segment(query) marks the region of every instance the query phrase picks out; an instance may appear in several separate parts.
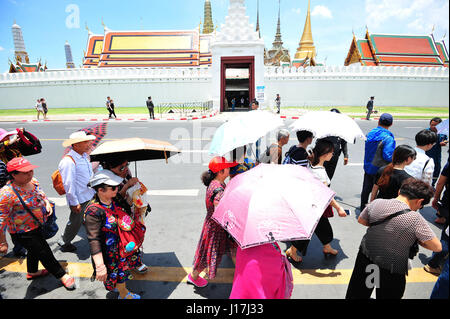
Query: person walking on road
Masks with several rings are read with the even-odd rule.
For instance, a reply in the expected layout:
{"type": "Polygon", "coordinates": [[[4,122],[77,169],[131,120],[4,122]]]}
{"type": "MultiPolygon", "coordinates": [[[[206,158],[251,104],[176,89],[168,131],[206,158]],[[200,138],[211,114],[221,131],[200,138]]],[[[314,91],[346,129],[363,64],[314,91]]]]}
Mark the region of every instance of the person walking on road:
{"type": "Polygon", "coordinates": [[[152,97],[149,96],[146,102],[147,107],[149,112],[150,118],[151,119],[155,119],[154,112],[154,105],[152,101],[152,97]]]}
{"type": "Polygon", "coordinates": [[[368,228],[362,240],[348,287],[345,299],[369,299],[375,287],[376,289],[376,299],[402,299],[406,285],[406,277],[408,270],[409,259],[413,259],[418,251],[418,245],[435,252],[442,251],[441,243],[425,220],[418,211],[425,205],[429,203],[434,194],[431,186],[421,180],[411,179],[403,184],[397,198],[391,199],[378,199],[369,204],[359,216],[358,222],[368,228]]]}
{"type": "Polygon", "coordinates": [[[285,129],[281,129],[277,134],[277,141],[279,142],[271,144],[266,150],[261,157],[259,161],[260,163],[264,163],[281,164],[282,162],[282,147],[288,143],[290,135],[289,131],[285,129]]]}
{"type": "Polygon", "coordinates": [[[36,102],[35,108],[37,112],[37,120],[41,119],[40,118],[40,113],[41,115],[41,112],[45,119],[44,109],[42,105],[41,99],[37,99],[37,104],[36,102]]]}
{"type": "MultiPolygon", "coordinates": [[[[27,250],[27,280],[32,280],[52,274],[55,278],[59,279],[65,288],[69,290],[75,289],[75,282],[73,277],[69,276],[55,258],[53,253],[43,235],[41,226],[52,212],[52,207],[47,197],[41,188],[39,182],[34,177],[34,169],[38,167],[33,165],[23,157],[12,159],[7,165],[7,170],[12,179],[0,190],[0,232],[4,233],[5,229],[7,228],[14,242],[17,242],[27,250]],[[39,262],[44,266],[44,269],[38,270],[39,262]]],[[[8,247],[6,242],[0,242],[0,246],[8,247]]]]}
{"type": "Polygon", "coordinates": [[[280,114],[281,104],[281,98],[279,94],[277,94],[275,101],[276,102],[277,110],[277,114],[280,114]]]}
{"type": "Polygon", "coordinates": [[[405,167],[411,164],[416,158],[417,154],[414,148],[408,145],[399,145],[394,151],[391,163],[379,169],[375,177],[375,182],[371,194],[371,202],[377,198],[390,199],[398,197],[398,191],[405,180],[413,177],[405,171],[405,167]]]}
{"type": "Polygon", "coordinates": [[[367,111],[366,120],[370,120],[370,117],[373,111],[374,105],[374,100],[376,98],[372,96],[368,102],[366,107],[367,109],[367,111]]]}
{"type": "Polygon", "coordinates": [[[69,139],[63,142],[63,146],[72,148],[60,162],[58,168],[61,175],[66,194],[66,198],[70,211],[70,217],[61,238],[58,242],[63,252],[73,252],[77,248],[71,243],[77,234],[82,224],[83,218],[83,212],[86,206],[95,194],[94,190],[88,186],[89,180],[93,176],[93,172],[88,153],[91,148],[92,142],[96,137],[92,135],[88,135],[83,131],[79,131],[70,135],[69,139]]]}
{"type": "Polygon", "coordinates": [[[441,171],[442,151],[442,147],[447,146],[448,142],[448,136],[444,134],[438,134],[436,126],[442,123],[442,119],[438,117],[434,117],[430,122],[430,126],[429,129],[437,134],[437,139],[436,143],[430,150],[426,151],[426,155],[433,159],[435,165],[433,175],[433,179],[432,186],[434,187],[440,175],[441,171]]]}
{"type": "Polygon", "coordinates": [[[202,231],[195,255],[192,272],[188,274],[187,281],[197,287],[205,287],[209,282],[200,276],[200,273],[207,268],[207,275],[209,279],[215,278],[218,267],[224,254],[230,254],[234,260],[235,257],[236,243],[230,238],[225,230],[216,222],[211,218],[223,195],[226,186],[225,181],[229,176],[230,167],[236,166],[236,163],[228,162],[224,157],[214,157],[209,164],[209,170],[203,173],[201,178],[203,183],[207,188],[205,201],[207,212],[202,231]]]}
{"type": "Polygon", "coordinates": [[[99,281],[103,282],[105,287],[109,291],[114,291],[116,288],[119,294],[118,299],[142,299],[139,295],[130,292],[126,286],[126,282],[133,278],[129,269],[134,269],[139,261],[134,253],[124,258],[121,254],[119,249],[121,237],[119,228],[126,227],[131,227],[127,223],[125,219],[121,219],[122,214],[126,214],[114,200],[117,194],[119,185],[122,183],[123,179],[112,172],[105,169],[98,172],[90,179],[89,184],[96,192],[95,196],[88,204],[84,213],[85,224],[94,271],[92,277],[99,281]]]}
{"type": "Polygon", "coordinates": [[[114,114],[115,119],[116,117],[117,119],[117,117],[114,110],[114,105],[113,101],[109,96],[107,97],[106,106],[109,113],[109,119],[111,119],[114,114]]]}
{"type": "Polygon", "coordinates": [[[383,113],[378,122],[378,126],[369,132],[366,137],[367,137],[365,144],[364,165],[364,177],[361,195],[360,212],[363,211],[367,203],[375,181],[375,176],[379,169],[379,168],[388,164],[392,161],[392,156],[396,146],[396,142],[393,134],[388,130],[393,124],[393,116],[387,113],[383,113]]]}

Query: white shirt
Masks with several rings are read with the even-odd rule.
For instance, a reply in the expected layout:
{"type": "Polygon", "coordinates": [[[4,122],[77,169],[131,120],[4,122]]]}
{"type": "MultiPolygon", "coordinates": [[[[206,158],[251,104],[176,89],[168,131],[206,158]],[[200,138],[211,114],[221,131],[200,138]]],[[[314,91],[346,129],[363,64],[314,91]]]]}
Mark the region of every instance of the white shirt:
{"type": "Polygon", "coordinates": [[[417,147],[415,149],[417,153],[416,159],[409,165],[404,168],[407,173],[416,179],[421,180],[431,185],[432,183],[434,168],[435,167],[434,160],[426,155],[425,151],[417,147]]]}
{"type": "Polygon", "coordinates": [[[92,165],[90,161],[89,155],[85,153],[81,155],[72,150],[66,155],[72,156],[73,160],[67,156],[64,157],[59,164],[58,168],[60,172],[66,192],[66,198],[69,206],[75,206],[91,200],[96,192],[92,188],[88,187],[89,180],[93,175],[92,165]]]}
{"type": "Polygon", "coordinates": [[[331,182],[326,172],[326,169],[322,166],[311,166],[310,169],[313,175],[323,183],[325,183],[328,187],[331,183],[331,182]]]}

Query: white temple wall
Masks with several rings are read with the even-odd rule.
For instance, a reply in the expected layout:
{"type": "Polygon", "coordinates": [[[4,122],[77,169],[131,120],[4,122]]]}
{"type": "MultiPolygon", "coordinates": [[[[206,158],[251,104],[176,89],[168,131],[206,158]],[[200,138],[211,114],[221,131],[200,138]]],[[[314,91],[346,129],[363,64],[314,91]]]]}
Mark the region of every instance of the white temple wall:
{"type": "MultiPolygon", "coordinates": [[[[49,107],[105,107],[106,96],[111,96],[118,107],[133,106],[145,107],[146,98],[151,95],[156,103],[204,102],[213,100],[218,92],[209,68],[175,69],[141,69],[126,68],[122,69],[79,69],[17,74],[0,73],[0,109],[34,107],[37,98],[43,97],[47,99],[49,107]]],[[[265,67],[264,74],[266,105],[273,107],[276,94],[280,94],[282,98],[282,106],[326,106],[365,106],[370,96],[375,96],[375,106],[394,106],[449,107],[449,68],[381,67],[372,67],[350,66],[348,67],[317,67],[304,69],[265,67]]]]}

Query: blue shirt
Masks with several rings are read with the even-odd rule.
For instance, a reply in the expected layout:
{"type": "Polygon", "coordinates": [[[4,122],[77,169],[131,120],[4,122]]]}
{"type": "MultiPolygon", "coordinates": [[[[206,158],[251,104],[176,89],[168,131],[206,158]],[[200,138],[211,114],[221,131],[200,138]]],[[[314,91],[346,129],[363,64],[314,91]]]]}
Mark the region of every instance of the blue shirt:
{"type": "Polygon", "coordinates": [[[374,175],[376,174],[379,168],[372,164],[378,145],[383,140],[383,150],[382,155],[384,160],[391,163],[394,150],[395,150],[396,144],[393,134],[388,130],[382,127],[378,126],[369,132],[366,137],[367,137],[365,144],[364,169],[367,174],[374,175]]]}

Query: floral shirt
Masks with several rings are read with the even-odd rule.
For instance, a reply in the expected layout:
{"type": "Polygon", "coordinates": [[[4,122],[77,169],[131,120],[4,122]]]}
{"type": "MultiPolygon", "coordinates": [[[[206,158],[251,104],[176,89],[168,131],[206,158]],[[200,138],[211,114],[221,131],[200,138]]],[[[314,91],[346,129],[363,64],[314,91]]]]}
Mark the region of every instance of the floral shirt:
{"type": "MultiPolygon", "coordinates": [[[[11,187],[11,182],[8,182],[0,191],[0,231],[4,232],[6,227],[10,233],[21,233],[28,232],[37,228],[40,226],[37,222],[24,208],[19,199],[11,187]]],[[[33,191],[28,191],[16,185],[14,186],[26,204],[41,223],[44,223],[44,219],[46,214],[46,203],[47,197],[40,187],[39,183],[34,177],[31,182],[34,186],[33,191]]]]}

